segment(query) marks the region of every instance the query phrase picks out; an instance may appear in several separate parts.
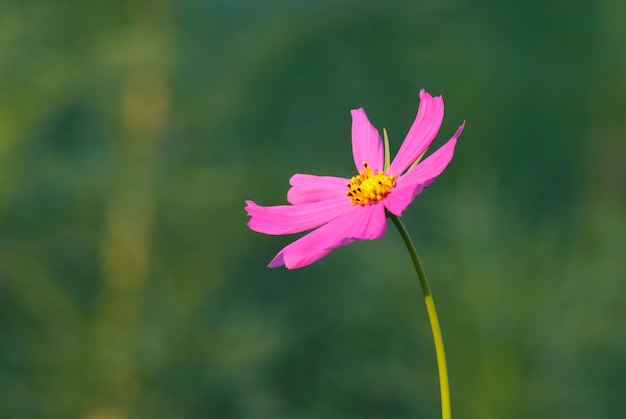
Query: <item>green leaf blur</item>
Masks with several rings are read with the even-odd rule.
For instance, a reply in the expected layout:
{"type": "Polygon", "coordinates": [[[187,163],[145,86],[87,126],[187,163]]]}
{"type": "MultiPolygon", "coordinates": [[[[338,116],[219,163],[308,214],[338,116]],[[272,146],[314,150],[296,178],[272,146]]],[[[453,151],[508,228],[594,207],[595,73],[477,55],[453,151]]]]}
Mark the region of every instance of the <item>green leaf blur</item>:
{"type": "Polygon", "coordinates": [[[0,418],[104,419],[193,418],[240,419],[436,418],[440,412],[434,350],[419,286],[398,233],[390,227],[384,239],[343,247],[309,268],[293,271],[267,269],[267,262],[293,238],[264,236],[247,230],[243,199],[266,205],[285,203],[289,177],[295,173],[354,176],[350,145],[350,109],[364,107],[375,127],[388,129],[393,156],[415,116],[420,87],[444,97],[447,111],[436,147],[449,138],[464,119],[468,122],[450,167],[407,210],[403,219],[420,252],[436,299],[447,351],[455,418],[616,418],[626,410],[626,334],[624,330],[626,282],[626,47],[626,5],[618,0],[594,2],[404,1],[119,1],[102,2],[3,0],[0,4],[0,418]]]}

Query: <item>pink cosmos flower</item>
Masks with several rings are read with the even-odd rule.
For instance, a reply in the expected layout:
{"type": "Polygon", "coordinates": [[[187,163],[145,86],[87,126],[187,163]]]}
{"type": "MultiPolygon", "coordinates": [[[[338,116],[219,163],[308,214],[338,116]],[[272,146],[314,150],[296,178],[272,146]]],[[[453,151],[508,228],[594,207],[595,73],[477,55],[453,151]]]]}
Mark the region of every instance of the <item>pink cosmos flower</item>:
{"type": "Polygon", "coordinates": [[[282,249],[269,264],[271,268],[285,266],[289,269],[304,267],[328,255],[333,249],[357,241],[378,239],[386,233],[386,211],[401,217],[404,210],[446,167],[452,158],[457,140],[463,130],[465,122],[459,127],[453,137],[434,153],[414,166],[436,137],[443,119],[444,105],[441,96],[433,97],[422,89],[417,115],[400,149],[388,168],[384,167],[385,154],[381,137],[375,127],[371,124],[362,108],[352,110],[352,144],[354,161],[358,174],[351,179],[303,174],[295,174],[290,180],[291,187],[287,195],[290,205],[264,207],[247,200],[245,209],[251,218],[248,223],[249,228],[257,232],[272,235],[292,234],[315,229],[282,249]]]}

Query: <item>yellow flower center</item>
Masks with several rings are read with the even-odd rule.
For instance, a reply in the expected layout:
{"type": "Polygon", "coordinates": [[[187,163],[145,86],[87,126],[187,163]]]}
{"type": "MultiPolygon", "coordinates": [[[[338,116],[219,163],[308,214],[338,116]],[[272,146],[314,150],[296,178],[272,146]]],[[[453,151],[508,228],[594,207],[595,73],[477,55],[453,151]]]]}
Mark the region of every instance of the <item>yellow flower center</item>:
{"type": "Polygon", "coordinates": [[[368,205],[382,200],[390,191],[394,187],[394,175],[386,175],[383,171],[379,171],[375,174],[372,169],[368,166],[366,162],[363,162],[364,169],[356,176],[352,177],[350,182],[346,182],[349,189],[346,193],[350,198],[353,204],[368,205]]]}

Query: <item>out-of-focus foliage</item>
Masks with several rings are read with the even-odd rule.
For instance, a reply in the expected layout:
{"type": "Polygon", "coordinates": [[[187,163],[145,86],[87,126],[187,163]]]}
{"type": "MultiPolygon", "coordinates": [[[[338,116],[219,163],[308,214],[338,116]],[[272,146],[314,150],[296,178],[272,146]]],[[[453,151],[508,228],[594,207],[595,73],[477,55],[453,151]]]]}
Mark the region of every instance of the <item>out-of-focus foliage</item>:
{"type": "Polygon", "coordinates": [[[626,335],[621,321],[626,317],[626,164],[626,47],[626,5],[618,0],[592,2],[406,1],[122,1],[99,2],[2,0],[0,10],[0,417],[112,419],[141,418],[433,418],[440,412],[434,351],[419,288],[398,235],[391,229],[381,241],[353,244],[300,271],[270,270],[264,266],[291,237],[265,237],[247,230],[242,201],[249,198],[266,205],[284,203],[289,177],[295,172],[352,176],[349,109],[364,106],[376,127],[389,129],[393,149],[397,149],[414,117],[420,87],[445,96],[446,114],[438,145],[466,118],[467,125],[450,168],[406,211],[404,218],[426,265],[438,305],[447,348],[455,416],[463,418],[618,418],[626,409],[626,335]]]}

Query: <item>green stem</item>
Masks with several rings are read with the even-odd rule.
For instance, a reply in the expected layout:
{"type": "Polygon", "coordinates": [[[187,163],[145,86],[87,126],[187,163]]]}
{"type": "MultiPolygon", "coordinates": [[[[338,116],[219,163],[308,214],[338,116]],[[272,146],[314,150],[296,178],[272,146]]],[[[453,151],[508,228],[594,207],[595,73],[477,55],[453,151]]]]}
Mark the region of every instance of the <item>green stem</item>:
{"type": "Polygon", "coordinates": [[[399,231],[406,245],[418,276],[424,296],[431,327],[434,341],[438,366],[440,386],[442,410],[442,419],[451,419],[451,414],[450,395],[446,360],[442,336],[432,294],[423,268],[415,247],[406,229],[400,219],[389,212],[388,215],[399,231]]]}

